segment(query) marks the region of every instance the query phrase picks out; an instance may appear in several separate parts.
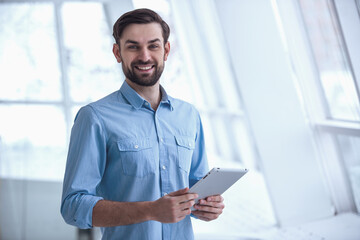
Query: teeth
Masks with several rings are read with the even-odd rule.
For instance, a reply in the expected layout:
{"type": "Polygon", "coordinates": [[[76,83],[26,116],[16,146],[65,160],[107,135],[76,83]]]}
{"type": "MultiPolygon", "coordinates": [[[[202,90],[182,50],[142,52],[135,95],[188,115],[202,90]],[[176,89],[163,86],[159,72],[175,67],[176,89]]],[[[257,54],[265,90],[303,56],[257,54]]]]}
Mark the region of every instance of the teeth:
{"type": "Polygon", "coordinates": [[[143,70],[147,70],[151,69],[151,66],[146,67],[142,67],[138,66],[138,69],[143,70]]]}

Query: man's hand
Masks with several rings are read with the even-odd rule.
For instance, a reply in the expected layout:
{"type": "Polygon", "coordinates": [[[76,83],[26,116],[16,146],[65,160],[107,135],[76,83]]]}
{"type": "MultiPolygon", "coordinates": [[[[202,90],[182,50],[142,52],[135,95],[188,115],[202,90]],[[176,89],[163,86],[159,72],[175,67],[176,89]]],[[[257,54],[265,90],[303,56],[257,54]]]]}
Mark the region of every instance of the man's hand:
{"type": "Polygon", "coordinates": [[[218,195],[214,196],[210,196],[205,199],[201,199],[198,204],[194,205],[195,211],[192,211],[193,215],[194,215],[198,218],[205,221],[209,221],[217,219],[222,212],[225,206],[223,202],[224,200],[222,196],[218,195]]]}
{"type": "Polygon", "coordinates": [[[186,188],[173,192],[153,202],[151,210],[152,212],[153,220],[155,220],[164,223],[173,223],[178,222],[184,218],[191,213],[190,208],[195,204],[195,200],[198,196],[197,194],[193,194],[187,193],[190,188],[186,188]]]}

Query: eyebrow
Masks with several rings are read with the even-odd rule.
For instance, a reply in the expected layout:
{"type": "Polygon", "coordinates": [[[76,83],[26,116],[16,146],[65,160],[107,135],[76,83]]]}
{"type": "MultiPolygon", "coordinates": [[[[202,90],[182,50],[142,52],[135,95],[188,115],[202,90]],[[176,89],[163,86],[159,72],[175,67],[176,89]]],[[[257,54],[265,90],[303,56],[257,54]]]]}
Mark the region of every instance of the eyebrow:
{"type": "Polygon", "coordinates": [[[151,43],[160,42],[162,41],[158,38],[156,38],[156,39],[148,41],[148,43],[151,43]]]}
{"type": "MultiPolygon", "coordinates": [[[[124,44],[139,44],[139,42],[132,40],[126,40],[124,44]]],[[[161,42],[162,41],[158,38],[152,40],[149,40],[147,43],[149,44],[157,42],[161,42]]]]}

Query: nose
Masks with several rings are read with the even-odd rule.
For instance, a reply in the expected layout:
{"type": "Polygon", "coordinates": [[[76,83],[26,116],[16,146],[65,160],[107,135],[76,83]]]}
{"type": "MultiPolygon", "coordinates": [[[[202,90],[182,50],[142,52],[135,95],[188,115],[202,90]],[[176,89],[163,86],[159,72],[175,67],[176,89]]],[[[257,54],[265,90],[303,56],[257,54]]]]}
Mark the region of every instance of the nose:
{"type": "Polygon", "coordinates": [[[146,62],[150,60],[151,59],[150,52],[147,48],[144,48],[140,51],[139,56],[139,60],[144,61],[142,62],[146,62]]]}

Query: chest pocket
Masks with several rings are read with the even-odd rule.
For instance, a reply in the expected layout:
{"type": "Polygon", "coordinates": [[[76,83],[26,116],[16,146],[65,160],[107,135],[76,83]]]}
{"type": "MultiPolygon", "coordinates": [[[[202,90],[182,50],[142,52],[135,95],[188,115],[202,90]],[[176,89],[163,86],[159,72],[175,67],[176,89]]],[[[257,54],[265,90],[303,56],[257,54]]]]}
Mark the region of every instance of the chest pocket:
{"type": "Polygon", "coordinates": [[[120,157],[122,168],[124,174],[129,176],[140,177],[138,178],[144,177],[152,173],[154,173],[155,169],[154,156],[153,157],[152,144],[148,138],[141,138],[139,139],[124,139],[117,142],[118,149],[120,152],[120,157]]]}
{"type": "Polygon", "coordinates": [[[192,157],[195,146],[195,142],[192,138],[184,136],[175,136],[177,146],[178,160],[178,166],[183,170],[188,173],[189,173],[190,170],[192,157]]]}

